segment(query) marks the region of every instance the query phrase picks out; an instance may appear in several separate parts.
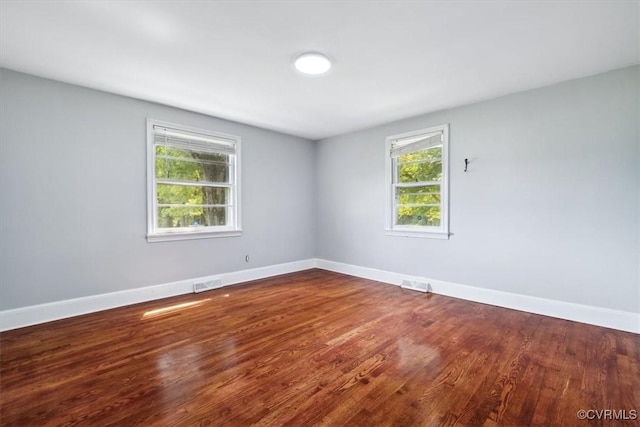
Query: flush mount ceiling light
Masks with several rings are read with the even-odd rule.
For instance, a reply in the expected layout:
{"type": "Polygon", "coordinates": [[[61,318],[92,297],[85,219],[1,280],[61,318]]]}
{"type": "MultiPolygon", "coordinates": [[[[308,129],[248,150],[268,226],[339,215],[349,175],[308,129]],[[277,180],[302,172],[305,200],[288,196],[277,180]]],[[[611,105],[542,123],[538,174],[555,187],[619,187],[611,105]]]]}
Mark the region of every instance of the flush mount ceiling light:
{"type": "Polygon", "coordinates": [[[316,75],[326,73],[331,67],[331,62],[328,57],[320,53],[305,53],[297,57],[294,63],[297,70],[306,74],[316,75]]]}

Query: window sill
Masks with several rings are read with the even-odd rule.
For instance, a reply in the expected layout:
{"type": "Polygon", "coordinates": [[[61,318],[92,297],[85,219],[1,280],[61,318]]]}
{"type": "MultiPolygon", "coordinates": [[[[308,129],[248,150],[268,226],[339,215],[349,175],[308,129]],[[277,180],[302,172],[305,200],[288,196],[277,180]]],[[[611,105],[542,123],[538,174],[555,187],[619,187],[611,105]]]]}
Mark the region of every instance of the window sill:
{"type": "Polygon", "coordinates": [[[186,240],[203,239],[229,237],[237,237],[242,235],[242,230],[229,230],[225,231],[189,232],[162,233],[160,234],[148,234],[146,238],[148,243],[171,241],[186,240]]]}
{"type": "Polygon", "coordinates": [[[440,239],[445,240],[449,240],[450,233],[443,231],[427,231],[407,229],[386,229],[384,234],[391,236],[419,238],[440,239]]]}

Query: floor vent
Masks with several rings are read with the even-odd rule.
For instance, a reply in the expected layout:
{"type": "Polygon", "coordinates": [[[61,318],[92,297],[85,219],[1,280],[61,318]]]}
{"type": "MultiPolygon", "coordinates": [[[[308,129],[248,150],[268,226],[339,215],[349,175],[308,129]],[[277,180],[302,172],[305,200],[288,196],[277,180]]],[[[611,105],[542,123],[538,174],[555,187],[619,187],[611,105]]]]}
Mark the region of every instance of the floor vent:
{"type": "Polygon", "coordinates": [[[216,289],[222,287],[222,280],[220,279],[215,279],[203,282],[198,282],[193,284],[193,292],[196,293],[216,289]]]}
{"type": "Polygon", "coordinates": [[[409,280],[403,280],[401,286],[402,288],[407,289],[418,291],[426,293],[431,291],[431,287],[429,283],[409,280]]]}

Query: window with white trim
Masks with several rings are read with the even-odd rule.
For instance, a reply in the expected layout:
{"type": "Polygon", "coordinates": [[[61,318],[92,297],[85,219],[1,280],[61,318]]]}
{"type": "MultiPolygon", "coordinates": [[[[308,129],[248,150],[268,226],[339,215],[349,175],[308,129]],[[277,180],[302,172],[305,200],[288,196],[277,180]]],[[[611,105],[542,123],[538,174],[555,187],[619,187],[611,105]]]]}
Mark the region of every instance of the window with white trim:
{"type": "Polygon", "coordinates": [[[159,241],[231,236],[241,235],[240,210],[240,137],[148,119],[147,123],[148,181],[147,195],[148,203],[148,224],[147,241],[159,241]]]}
{"type": "Polygon", "coordinates": [[[386,228],[387,234],[394,235],[449,239],[448,216],[448,124],[397,135],[389,136],[386,140],[386,180],[387,196],[386,213],[387,221],[386,228]]]}

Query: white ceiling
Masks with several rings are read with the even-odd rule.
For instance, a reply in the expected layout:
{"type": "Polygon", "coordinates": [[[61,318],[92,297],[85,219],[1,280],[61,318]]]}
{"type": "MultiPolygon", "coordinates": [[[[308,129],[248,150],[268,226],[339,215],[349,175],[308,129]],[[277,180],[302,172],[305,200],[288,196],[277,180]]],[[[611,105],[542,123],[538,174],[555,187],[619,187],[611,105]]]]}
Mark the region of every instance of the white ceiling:
{"type": "Polygon", "coordinates": [[[640,63],[640,9],[638,1],[408,1],[154,1],[0,1],[0,66],[53,79],[166,104],[308,138],[319,139],[391,121],[640,63]],[[334,67],[324,76],[309,77],[296,72],[291,63],[295,55],[309,50],[324,52],[334,60],[334,67]]]}

